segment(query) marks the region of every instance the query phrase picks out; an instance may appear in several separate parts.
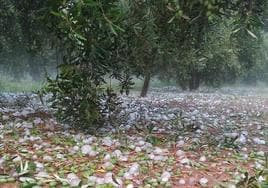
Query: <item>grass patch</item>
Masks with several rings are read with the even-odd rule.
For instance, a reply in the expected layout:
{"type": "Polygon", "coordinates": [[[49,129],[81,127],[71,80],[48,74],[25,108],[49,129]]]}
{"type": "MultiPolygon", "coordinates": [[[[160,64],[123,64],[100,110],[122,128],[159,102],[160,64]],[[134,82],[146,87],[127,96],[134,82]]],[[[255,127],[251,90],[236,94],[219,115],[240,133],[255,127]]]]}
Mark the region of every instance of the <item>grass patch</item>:
{"type": "Polygon", "coordinates": [[[19,81],[16,81],[11,78],[7,76],[0,76],[0,92],[15,92],[13,93],[22,92],[35,92],[39,90],[42,87],[43,83],[41,82],[35,82],[30,79],[23,79],[19,81]]]}
{"type": "MultiPolygon", "coordinates": [[[[153,77],[150,82],[150,88],[161,88],[169,86],[173,86],[177,87],[176,83],[174,81],[168,82],[162,81],[154,77],[153,77]]],[[[140,92],[142,89],[144,80],[141,76],[141,78],[134,78],[132,81],[134,82],[134,86],[133,84],[131,91],[138,92],[140,92]]],[[[120,84],[118,80],[112,79],[113,80],[106,79],[107,84],[104,84],[104,87],[112,87],[114,91],[119,92],[120,90],[121,89],[119,84],[120,84]]]]}

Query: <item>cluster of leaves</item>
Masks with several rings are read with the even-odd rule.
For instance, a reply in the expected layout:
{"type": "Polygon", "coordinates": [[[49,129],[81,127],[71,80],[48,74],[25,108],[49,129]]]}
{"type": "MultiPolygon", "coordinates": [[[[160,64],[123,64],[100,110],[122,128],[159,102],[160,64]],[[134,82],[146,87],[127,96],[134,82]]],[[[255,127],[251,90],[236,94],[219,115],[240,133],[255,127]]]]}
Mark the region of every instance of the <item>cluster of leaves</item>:
{"type": "Polygon", "coordinates": [[[42,90],[42,94],[53,93],[52,97],[49,99],[52,103],[51,107],[56,110],[56,115],[61,122],[66,123],[76,128],[82,129],[87,131],[94,132],[103,125],[108,123],[116,127],[122,124],[116,120],[121,119],[119,120],[123,119],[118,117],[121,111],[120,104],[121,104],[112,89],[108,88],[105,90],[102,86],[95,83],[88,77],[88,72],[83,69],[81,69],[77,66],[70,64],[60,65],[60,72],[56,79],[54,80],[48,77],[47,79],[47,83],[42,90]]]}
{"type": "Polygon", "coordinates": [[[247,171],[244,175],[246,176],[239,182],[238,182],[236,186],[239,188],[267,188],[268,186],[268,156],[267,152],[265,157],[266,161],[266,164],[264,170],[259,171],[255,176],[250,176],[247,171]]]}
{"type": "Polygon", "coordinates": [[[49,78],[45,91],[53,93],[52,106],[58,109],[57,114],[62,121],[83,129],[87,128],[95,130],[103,123],[104,117],[106,113],[104,107],[110,104],[107,98],[109,98],[114,94],[110,92],[105,93],[105,89],[103,89],[105,82],[104,78],[107,74],[112,73],[112,68],[117,67],[112,61],[113,55],[109,49],[113,49],[115,45],[115,39],[117,32],[120,28],[115,23],[119,18],[119,10],[115,5],[116,1],[112,0],[104,1],[79,1],[75,2],[71,1],[48,1],[48,7],[49,11],[45,18],[48,27],[57,37],[61,39],[61,43],[65,46],[66,53],[64,56],[64,64],[59,67],[59,74],[55,80],[49,78]]]}
{"type": "Polygon", "coordinates": [[[57,116],[62,122],[71,124],[81,128],[87,128],[91,125],[96,125],[100,124],[101,118],[101,113],[99,101],[100,93],[102,92],[101,88],[97,87],[88,77],[88,76],[85,72],[81,72],[77,67],[70,65],[65,65],[60,67],[61,71],[55,80],[48,78],[48,81],[44,91],[53,93],[51,100],[53,102],[52,107],[57,108],[57,116]]]}

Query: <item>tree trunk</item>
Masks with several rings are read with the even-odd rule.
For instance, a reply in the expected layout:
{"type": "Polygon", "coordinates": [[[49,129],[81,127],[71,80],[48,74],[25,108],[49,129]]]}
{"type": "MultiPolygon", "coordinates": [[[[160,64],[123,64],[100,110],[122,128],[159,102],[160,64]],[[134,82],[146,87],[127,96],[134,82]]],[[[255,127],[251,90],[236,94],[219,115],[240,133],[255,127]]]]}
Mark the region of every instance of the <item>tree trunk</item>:
{"type": "Polygon", "coordinates": [[[150,82],[151,76],[149,72],[145,74],[145,77],[142,89],[140,96],[141,97],[146,97],[148,92],[150,82]]]}
{"type": "Polygon", "coordinates": [[[157,52],[157,48],[153,48],[151,51],[150,55],[147,58],[147,62],[145,58],[144,61],[145,62],[147,63],[145,69],[144,74],[145,72],[145,76],[143,85],[142,90],[140,96],[141,97],[146,97],[148,92],[149,87],[151,78],[151,68],[154,64],[154,61],[156,57],[157,52]]]}
{"type": "Polygon", "coordinates": [[[195,85],[194,89],[197,90],[200,86],[200,75],[198,72],[196,75],[195,85]]]}
{"type": "Polygon", "coordinates": [[[194,79],[193,75],[192,75],[189,81],[189,90],[192,91],[194,87],[194,79]]]}
{"type": "Polygon", "coordinates": [[[189,89],[190,91],[197,90],[199,88],[200,84],[200,78],[199,73],[195,72],[191,74],[191,77],[189,83],[189,89]]]}
{"type": "Polygon", "coordinates": [[[187,89],[187,82],[186,84],[184,83],[182,84],[180,84],[181,89],[184,91],[188,90],[187,89]]]}

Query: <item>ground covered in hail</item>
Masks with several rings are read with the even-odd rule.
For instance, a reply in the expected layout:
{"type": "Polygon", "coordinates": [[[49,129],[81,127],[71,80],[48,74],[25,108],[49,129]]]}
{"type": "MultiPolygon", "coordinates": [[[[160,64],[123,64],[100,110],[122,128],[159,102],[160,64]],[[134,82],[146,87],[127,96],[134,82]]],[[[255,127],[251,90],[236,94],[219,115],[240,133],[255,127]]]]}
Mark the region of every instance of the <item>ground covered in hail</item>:
{"type": "Polygon", "coordinates": [[[60,125],[52,116],[49,109],[40,105],[36,96],[32,95],[4,93],[0,97],[0,187],[103,187],[125,187],[129,188],[134,187],[194,187],[247,187],[251,186],[262,187],[267,187],[267,179],[268,125],[268,97],[255,92],[249,93],[236,90],[192,93],[183,93],[176,91],[163,92],[155,90],[146,98],[142,99],[134,96],[130,97],[122,97],[122,114],[128,118],[118,127],[107,126],[99,130],[97,136],[75,131],[65,125],[60,125]]]}

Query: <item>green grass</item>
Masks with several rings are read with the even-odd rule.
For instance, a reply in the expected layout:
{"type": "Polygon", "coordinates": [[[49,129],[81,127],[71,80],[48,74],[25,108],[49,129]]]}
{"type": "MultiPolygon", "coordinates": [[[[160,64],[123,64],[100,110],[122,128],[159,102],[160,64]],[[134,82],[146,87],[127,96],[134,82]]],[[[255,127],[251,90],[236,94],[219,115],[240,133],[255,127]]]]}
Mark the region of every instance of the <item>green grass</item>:
{"type": "MultiPolygon", "coordinates": [[[[44,83],[42,82],[35,82],[28,78],[21,79],[20,81],[13,81],[15,80],[11,77],[1,75],[0,78],[0,92],[33,92],[38,91],[42,87],[44,83]]],[[[143,79],[134,79],[135,84],[133,87],[132,91],[141,91],[141,90],[143,83],[143,79]]],[[[165,84],[160,81],[153,79],[151,83],[151,86],[154,87],[163,87],[164,85],[165,84]]],[[[112,80],[111,83],[112,88],[116,91],[119,92],[120,88],[119,83],[117,80],[112,80]]],[[[106,87],[110,86],[110,81],[107,79],[106,82],[108,82],[102,86],[106,87]]]]}
{"type": "MultiPolygon", "coordinates": [[[[44,84],[44,82],[35,82],[33,81],[29,78],[24,78],[19,81],[13,81],[15,80],[11,77],[1,75],[0,78],[0,92],[12,92],[16,93],[21,92],[35,92],[39,90],[44,84]]],[[[252,93],[257,94],[263,96],[267,96],[268,94],[268,89],[267,85],[262,83],[258,83],[257,87],[248,86],[241,84],[228,85],[224,85],[220,88],[223,90],[233,89],[236,90],[241,90],[248,94],[252,93]]],[[[150,84],[150,88],[162,88],[168,86],[176,86],[175,82],[167,83],[155,78],[153,78],[150,84]]],[[[143,79],[139,79],[135,78],[133,80],[135,84],[133,87],[132,92],[140,92],[142,88],[143,83],[143,79]]],[[[117,80],[111,80],[111,85],[113,89],[117,92],[120,90],[119,83],[117,80]]],[[[103,87],[110,86],[110,80],[106,79],[107,83],[103,87]]]]}
{"type": "Polygon", "coordinates": [[[37,91],[42,87],[43,83],[41,82],[35,82],[30,79],[23,79],[19,81],[14,81],[13,78],[12,78],[5,76],[0,76],[0,92],[33,92],[37,91]]]}

